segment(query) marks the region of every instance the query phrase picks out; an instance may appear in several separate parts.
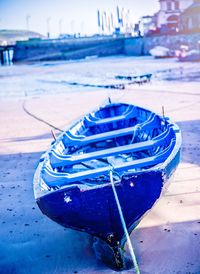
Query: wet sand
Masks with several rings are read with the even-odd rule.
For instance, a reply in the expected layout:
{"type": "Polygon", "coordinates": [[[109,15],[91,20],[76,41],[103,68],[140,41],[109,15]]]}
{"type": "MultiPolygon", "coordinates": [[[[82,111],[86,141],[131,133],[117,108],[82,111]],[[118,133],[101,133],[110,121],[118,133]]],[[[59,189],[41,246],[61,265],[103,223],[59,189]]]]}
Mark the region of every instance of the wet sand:
{"type": "MultiPolygon", "coordinates": [[[[182,81],[154,81],[150,84],[130,87],[123,91],[113,91],[102,89],[85,90],[84,88],[78,92],[55,95],[40,95],[28,96],[12,99],[1,99],[0,104],[1,113],[0,118],[0,165],[1,169],[0,190],[0,213],[1,219],[0,240],[0,273],[4,274],[47,273],[116,273],[96,260],[92,247],[92,239],[89,235],[63,228],[47,218],[40,211],[35,203],[32,186],[33,176],[42,152],[48,148],[52,139],[50,126],[32,117],[30,113],[59,128],[63,129],[74,120],[106,101],[108,96],[115,100],[128,102],[148,108],[161,114],[163,105],[165,110],[165,115],[173,119],[181,128],[183,137],[182,160],[166,191],[149,213],[145,217],[131,235],[131,239],[142,274],[173,273],[183,274],[188,273],[200,273],[200,143],[200,99],[199,82],[182,81]]],[[[133,273],[133,270],[127,270],[120,273],[133,273]]],[[[15,81],[11,86],[15,90],[15,81]]],[[[41,84],[37,81],[38,89],[41,84]]],[[[26,89],[26,85],[21,87],[26,89]]]]}

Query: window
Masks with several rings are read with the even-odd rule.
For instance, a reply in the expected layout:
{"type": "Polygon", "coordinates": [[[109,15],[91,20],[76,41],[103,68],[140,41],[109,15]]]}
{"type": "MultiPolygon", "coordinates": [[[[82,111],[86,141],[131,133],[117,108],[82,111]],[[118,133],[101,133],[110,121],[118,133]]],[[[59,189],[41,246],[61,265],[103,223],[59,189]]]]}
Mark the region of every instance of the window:
{"type": "Polygon", "coordinates": [[[175,6],[175,10],[179,10],[179,2],[177,1],[175,1],[174,6],[175,6]]]}
{"type": "Polygon", "coordinates": [[[167,11],[171,10],[172,8],[171,3],[172,5],[172,3],[168,1],[167,4],[167,11]]]}

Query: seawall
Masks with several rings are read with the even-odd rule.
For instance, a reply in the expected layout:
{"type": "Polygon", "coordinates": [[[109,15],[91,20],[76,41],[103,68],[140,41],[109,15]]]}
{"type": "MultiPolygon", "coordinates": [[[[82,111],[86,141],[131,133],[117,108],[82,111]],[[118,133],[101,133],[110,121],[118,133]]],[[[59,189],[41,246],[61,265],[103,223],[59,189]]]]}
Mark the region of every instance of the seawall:
{"type": "Polygon", "coordinates": [[[138,56],[145,55],[149,55],[149,50],[156,46],[162,46],[167,47],[173,50],[180,49],[181,44],[182,45],[187,45],[192,49],[198,49],[198,41],[200,41],[200,33],[194,33],[196,34],[184,35],[164,35],[160,36],[142,37],[138,37],[126,38],[124,41],[124,54],[127,55],[134,55],[138,56]]]}
{"type": "Polygon", "coordinates": [[[16,46],[14,51],[13,62],[26,61],[33,61],[56,60],[62,60],[79,59],[84,58],[87,56],[92,56],[96,55],[101,57],[102,56],[107,56],[112,55],[123,54],[124,50],[124,38],[102,37],[96,37],[94,38],[75,38],[69,39],[41,40],[35,39],[29,41],[17,42],[16,46]]]}
{"type": "Polygon", "coordinates": [[[17,42],[14,51],[13,62],[27,61],[25,62],[37,61],[66,60],[75,59],[81,59],[90,56],[100,56],[98,57],[122,54],[135,56],[148,55],[150,49],[158,45],[168,47],[171,49],[179,49],[181,45],[185,44],[193,49],[198,47],[198,41],[200,41],[200,32],[195,34],[185,35],[167,35],[148,37],[122,37],[102,36],[96,37],[80,38],[45,40],[32,39],[32,40],[17,42]]]}

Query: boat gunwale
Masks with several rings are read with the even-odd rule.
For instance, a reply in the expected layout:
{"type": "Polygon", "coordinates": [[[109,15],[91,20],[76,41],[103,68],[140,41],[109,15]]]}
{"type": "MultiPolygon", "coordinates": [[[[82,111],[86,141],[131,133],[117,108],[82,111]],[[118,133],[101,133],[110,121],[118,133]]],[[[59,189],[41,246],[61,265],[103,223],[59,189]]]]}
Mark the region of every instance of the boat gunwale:
{"type": "MultiPolygon", "coordinates": [[[[156,170],[164,171],[165,170],[167,165],[173,160],[180,151],[181,142],[182,140],[181,136],[181,132],[178,126],[174,123],[167,117],[163,117],[167,120],[168,123],[173,125],[173,127],[175,134],[176,138],[175,139],[175,144],[170,154],[165,160],[164,162],[157,164],[156,165],[145,170],[143,170],[127,171],[125,175],[122,175],[122,177],[131,174],[133,175],[151,171],[156,170]]],[[[65,132],[62,132],[56,141],[53,141],[49,149],[42,156],[40,160],[40,164],[39,164],[35,174],[37,173],[41,175],[41,170],[45,159],[50,152],[52,148],[52,146],[61,141],[65,132]]],[[[51,191],[49,192],[50,189],[40,176],[34,176],[34,189],[35,197],[37,198],[39,197],[37,189],[38,189],[40,184],[43,183],[45,184],[48,190],[47,191],[44,195],[52,194],[51,193],[51,191]]],[[[54,191],[61,191],[66,188],[73,187],[77,187],[81,189],[85,188],[89,189],[93,189],[95,187],[93,186],[88,185],[73,183],[75,184],[63,185],[56,189],[54,187],[54,191]]],[[[135,107],[138,108],[142,111],[150,113],[156,113],[152,111],[139,106],[135,107]]],[[[97,185],[95,186],[96,188],[105,186],[108,183],[102,183],[101,185],[97,185]]],[[[75,124],[71,123],[68,127],[69,128],[64,131],[66,131],[73,127],[75,124]]],[[[80,119],[76,119],[77,122],[80,122],[80,119]]],[[[120,183],[117,181],[115,181],[115,183],[120,183]]]]}

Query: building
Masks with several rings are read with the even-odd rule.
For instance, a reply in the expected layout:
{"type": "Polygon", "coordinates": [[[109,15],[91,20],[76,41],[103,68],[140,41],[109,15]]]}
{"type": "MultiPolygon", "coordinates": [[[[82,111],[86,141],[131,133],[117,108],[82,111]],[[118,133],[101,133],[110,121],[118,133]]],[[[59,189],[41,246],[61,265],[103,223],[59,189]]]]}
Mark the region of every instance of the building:
{"type": "Polygon", "coordinates": [[[159,29],[161,34],[162,33],[174,33],[178,31],[179,29],[179,18],[181,14],[182,13],[190,6],[193,4],[193,0],[159,0],[160,5],[160,9],[159,10],[156,14],[156,23],[157,29],[159,29]]]}
{"type": "Polygon", "coordinates": [[[194,0],[194,3],[187,8],[180,16],[180,25],[179,23],[180,31],[183,33],[187,33],[200,32],[200,0],[194,0]]]}
{"type": "Polygon", "coordinates": [[[139,34],[143,36],[146,35],[150,32],[155,30],[156,28],[155,19],[154,21],[155,16],[150,16],[149,15],[141,17],[138,23],[139,34]]]}

